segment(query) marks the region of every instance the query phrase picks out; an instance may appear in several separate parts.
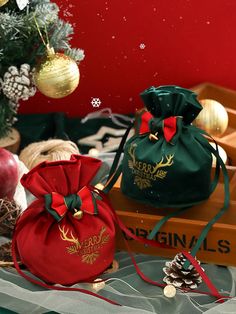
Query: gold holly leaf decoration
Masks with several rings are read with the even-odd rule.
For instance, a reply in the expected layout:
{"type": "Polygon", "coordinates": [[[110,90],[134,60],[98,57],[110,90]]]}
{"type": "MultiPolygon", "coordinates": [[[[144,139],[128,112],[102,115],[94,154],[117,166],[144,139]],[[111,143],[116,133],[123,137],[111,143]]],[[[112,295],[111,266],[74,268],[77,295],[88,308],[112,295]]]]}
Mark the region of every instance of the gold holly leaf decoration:
{"type": "Polygon", "coordinates": [[[70,254],[74,254],[78,253],[78,247],[77,249],[76,245],[71,246],[67,247],[67,252],[70,254]]]}
{"type": "Polygon", "coordinates": [[[110,237],[108,233],[107,235],[102,238],[101,244],[105,244],[109,242],[110,237]]]}
{"type": "Polygon", "coordinates": [[[89,264],[91,264],[91,265],[95,262],[99,255],[99,253],[97,252],[93,252],[95,253],[87,254],[83,255],[82,258],[82,262],[89,264]]]}
{"type": "Polygon", "coordinates": [[[128,160],[128,165],[130,169],[133,169],[134,167],[133,161],[132,160],[128,160]]]}
{"type": "Polygon", "coordinates": [[[135,176],[134,181],[135,185],[136,183],[140,190],[150,187],[151,187],[151,183],[149,179],[142,178],[138,176],[135,176]]]}

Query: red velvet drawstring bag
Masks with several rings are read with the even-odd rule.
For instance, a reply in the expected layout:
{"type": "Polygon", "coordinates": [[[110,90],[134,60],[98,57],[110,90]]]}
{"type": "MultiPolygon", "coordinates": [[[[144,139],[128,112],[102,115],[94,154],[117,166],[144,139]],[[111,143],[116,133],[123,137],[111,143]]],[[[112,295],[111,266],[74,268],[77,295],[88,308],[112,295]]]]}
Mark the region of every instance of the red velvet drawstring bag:
{"type": "Polygon", "coordinates": [[[13,255],[18,254],[21,261],[30,272],[47,283],[52,284],[71,285],[79,282],[93,280],[111,265],[114,256],[115,244],[115,234],[114,217],[111,209],[107,202],[102,199],[89,184],[101,166],[101,161],[89,157],[73,155],[70,161],[43,162],[22,177],[21,184],[37,198],[22,214],[17,222],[13,238],[13,255]]]}

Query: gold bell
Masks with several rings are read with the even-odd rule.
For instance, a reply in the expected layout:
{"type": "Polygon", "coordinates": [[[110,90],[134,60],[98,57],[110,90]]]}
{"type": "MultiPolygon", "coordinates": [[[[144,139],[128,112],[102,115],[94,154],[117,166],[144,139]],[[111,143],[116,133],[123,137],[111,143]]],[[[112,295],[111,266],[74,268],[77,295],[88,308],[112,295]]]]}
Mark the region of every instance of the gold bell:
{"type": "Polygon", "coordinates": [[[154,142],[158,140],[157,134],[159,133],[157,132],[154,134],[150,133],[149,136],[149,140],[154,142]]]}
{"type": "Polygon", "coordinates": [[[83,215],[83,211],[79,210],[77,211],[73,214],[73,217],[78,220],[82,219],[83,215]]]}

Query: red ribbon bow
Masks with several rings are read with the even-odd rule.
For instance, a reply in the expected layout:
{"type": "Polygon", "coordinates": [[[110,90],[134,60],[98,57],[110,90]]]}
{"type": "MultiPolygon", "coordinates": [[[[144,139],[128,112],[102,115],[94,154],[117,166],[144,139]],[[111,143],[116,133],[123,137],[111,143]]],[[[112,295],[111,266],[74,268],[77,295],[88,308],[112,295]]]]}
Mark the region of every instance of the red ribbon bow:
{"type": "MultiPolygon", "coordinates": [[[[167,142],[170,142],[176,133],[177,131],[177,118],[176,116],[172,116],[163,120],[163,131],[164,137],[167,142]]],[[[149,132],[150,132],[149,122],[153,117],[153,115],[149,112],[148,111],[144,113],[141,118],[141,123],[139,133],[142,134],[149,132]]]]}
{"type": "Polygon", "coordinates": [[[69,204],[73,207],[73,204],[78,205],[79,203],[79,210],[82,210],[81,211],[92,215],[96,214],[96,209],[95,202],[93,198],[92,192],[85,186],[79,191],[76,194],[67,196],[66,197],[56,192],[52,192],[51,195],[51,202],[50,206],[62,219],[69,209],[74,209],[67,206],[69,204]]]}

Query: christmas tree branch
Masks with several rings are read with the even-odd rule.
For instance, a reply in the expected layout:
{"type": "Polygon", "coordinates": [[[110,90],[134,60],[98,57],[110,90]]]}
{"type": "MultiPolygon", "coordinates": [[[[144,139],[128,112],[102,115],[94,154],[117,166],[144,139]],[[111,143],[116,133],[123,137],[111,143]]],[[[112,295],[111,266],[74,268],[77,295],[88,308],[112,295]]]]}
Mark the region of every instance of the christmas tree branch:
{"type": "MultiPolygon", "coordinates": [[[[47,30],[50,44],[56,51],[63,52],[76,61],[81,61],[84,57],[84,51],[77,48],[71,48],[70,41],[74,32],[72,25],[64,21],[59,18],[59,7],[54,3],[49,0],[30,0],[28,5],[22,10],[19,10],[18,6],[15,0],[9,0],[5,5],[0,8],[0,80],[4,80],[5,74],[8,73],[9,67],[13,66],[18,70],[24,62],[29,64],[31,68],[35,67],[41,58],[46,52],[46,48],[42,40],[39,35],[39,31],[36,26],[35,19],[41,32],[46,40],[46,35],[45,30],[47,30]]],[[[3,94],[3,87],[0,86],[0,137],[6,135],[14,122],[17,109],[17,101],[11,100],[3,94]]]]}

